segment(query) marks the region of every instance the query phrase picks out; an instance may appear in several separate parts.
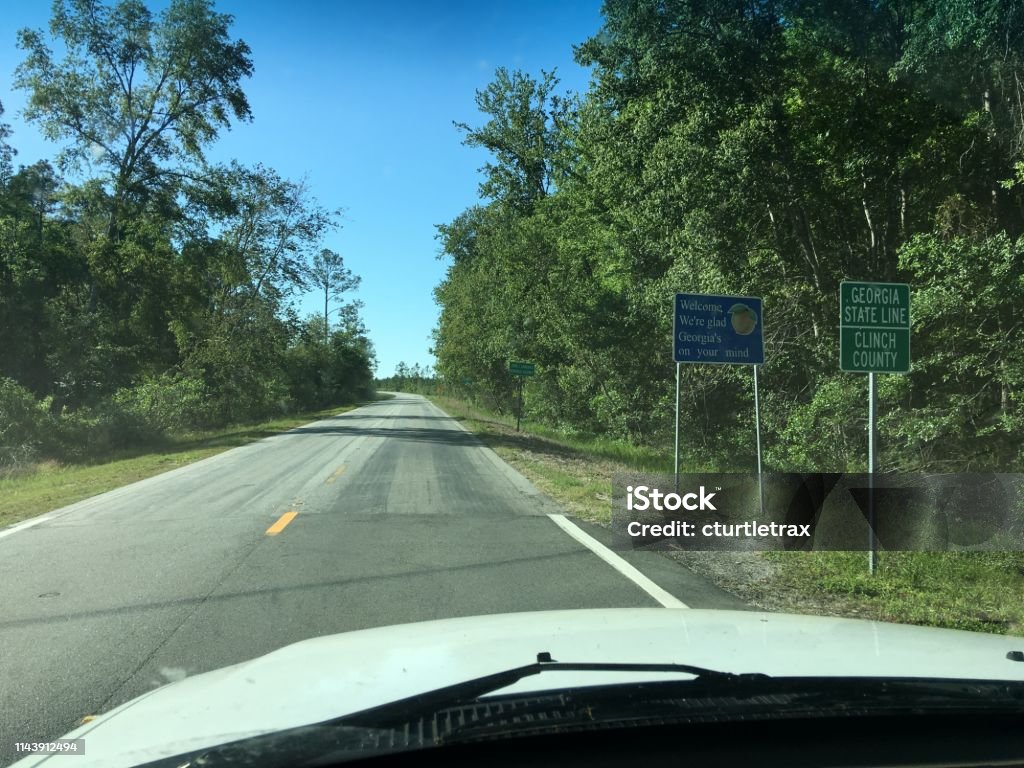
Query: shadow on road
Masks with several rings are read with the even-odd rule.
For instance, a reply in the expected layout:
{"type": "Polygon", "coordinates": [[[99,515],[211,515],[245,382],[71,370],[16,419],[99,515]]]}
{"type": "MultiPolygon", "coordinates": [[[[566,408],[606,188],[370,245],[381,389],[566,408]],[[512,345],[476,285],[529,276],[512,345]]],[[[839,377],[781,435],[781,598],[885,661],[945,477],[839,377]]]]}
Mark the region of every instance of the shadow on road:
{"type": "MultiPolygon", "coordinates": [[[[252,597],[265,598],[323,589],[363,585],[385,581],[461,573],[469,575],[473,572],[523,564],[555,561],[563,564],[567,558],[586,559],[592,556],[585,550],[573,545],[572,540],[567,537],[558,551],[544,554],[481,561],[456,565],[445,564],[432,567],[374,573],[346,578],[315,580],[297,584],[216,592],[206,595],[199,595],[81,611],[68,610],[57,616],[45,616],[8,620],[0,619],[0,631],[42,624],[61,623],[82,619],[89,620],[104,616],[123,616],[141,612],[185,606],[214,605],[252,597]]],[[[257,547],[253,547],[245,554],[244,561],[257,547]]],[[[537,517],[547,524],[546,517],[537,517]]]]}
{"type": "MultiPolygon", "coordinates": [[[[357,411],[326,418],[311,425],[296,428],[290,434],[296,433],[331,436],[368,436],[463,447],[509,447],[563,459],[588,459],[587,454],[529,433],[513,433],[491,432],[484,434],[466,432],[454,426],[447,428],[426,426],[433,423],[466,422],[466,417],[383,413],[378,412],[381,407],[404,403],[422,405],[424,399],[398,395],[391,399],[369,403],[357,411]],[[377,423],[383,420],[422,422],[424,427],[362,426],[367,422],[377,423]]],[[[508,429],[507,425],[496,422],[474,419],[495,428],[508,429]]]]}
{"type": "Polygon", "coordinates": [[[366,436],[379,437],[404,441],[436,443],[458,446],[478,446],[482,443],[475,435],[456,429],[425,428],[376,427],[340,426],[325,426],[305,427],[300,430],[303,435],[319,435],[333,437],[351,437],[366,436]]]}

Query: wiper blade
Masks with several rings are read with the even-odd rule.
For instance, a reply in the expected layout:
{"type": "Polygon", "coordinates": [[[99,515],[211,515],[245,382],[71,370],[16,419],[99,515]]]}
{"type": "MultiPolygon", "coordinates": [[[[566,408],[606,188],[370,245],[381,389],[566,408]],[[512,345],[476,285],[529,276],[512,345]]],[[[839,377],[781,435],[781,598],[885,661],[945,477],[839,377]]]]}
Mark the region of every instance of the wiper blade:
{"type": "Polygon", "coordinates": [[[438,745],[504,734],[520,736],[557,729],[561,733],[598,722],[622,727],[660,725],[668,723],[753,721],[805,718],[932,716],[954,713],[965,715],[996,712],[1024,714],[1024,682],[882,678],[786,678],[763,675],[734,675],[729,685],[707,684],[703,678],[682,681],[670,680],[510,696],[444,709],[434,715],[434,740],[438,745]]]}
{"type": "Polygon", "coordinates": [[[673,663],[558,662],[548,652],[539,653],[535,663],[494,673],[406,698],[338,718],[334,723],[378,728],[477,700],[482,696],[507,687],[525,678],[549,672],[569,671],[618,672],[658,672],[688,674],[695,676],[692,681],[713,681],[727,683],[769,678],[766,674],[756,673],[737,674],[692,665],[673,663]]]}
{"type": "Polygon", "coordinates": [[[236,768],[256,761],[267,768],[330,765],[388,754],[472,741],[551,732],[567,733],[599,723],[616,727],[646,727],[785,720],[826,720],[840,718],[965,716],[1024,716],[1024,682],[963,679],[826,677],[781,677],[759,674],[732,674],[683,664],[564,664],[540,662],[491,675],[352,715],[257,736],[161,759],[138,768],[236,768]],[[695,679],[647,681],[527,693],[465,701],[483,687],[488,693],[532,674],[539,664],[544,671],[573,666],[600,671],[677,671],[695,675],[695,679]],[[399,707],[405,707],[406,718],[399,717],[399,707]]]}

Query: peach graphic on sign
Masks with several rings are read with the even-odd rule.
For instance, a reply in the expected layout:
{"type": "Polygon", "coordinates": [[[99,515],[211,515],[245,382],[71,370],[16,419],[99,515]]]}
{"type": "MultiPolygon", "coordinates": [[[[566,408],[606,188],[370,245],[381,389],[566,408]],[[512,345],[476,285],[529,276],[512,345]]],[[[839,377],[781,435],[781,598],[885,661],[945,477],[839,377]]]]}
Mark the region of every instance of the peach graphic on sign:
{"type": "Polygon", "coordinates": [[[749,307],[745,304],[737,303],[732,306],[728,311],[731,316],[731,323],[734,330],[738,335],[745,336],[751,334],[757,326],[758,320],[757,314],[749,307]]]}

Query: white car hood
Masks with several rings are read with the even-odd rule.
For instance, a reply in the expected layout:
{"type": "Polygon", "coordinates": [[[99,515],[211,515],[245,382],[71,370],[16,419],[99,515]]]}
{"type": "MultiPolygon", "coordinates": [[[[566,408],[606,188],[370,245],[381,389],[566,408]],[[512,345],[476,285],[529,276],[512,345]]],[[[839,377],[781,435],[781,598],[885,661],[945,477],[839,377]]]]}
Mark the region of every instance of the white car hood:
{"type": "MultiPolygon", "coordinates": [[[[882,676],[1024,680],[1024,663],[1010,660],[1007,652],[1024,650],[1024,638],[825,617],[732,611],[652,608],[577,610],[492,615],[383,627],[316,638],[290,645],[258,658],[168,684],[95,718],[66,736],[85,739],[85,755],[31,756],[15,764],[16,768],[45,764],[49,768],[120,768],[260,734],[319,722],[502,670],[534,663],[539,652],[549,652],[555,661],[688,664],[737,673],[759,672],[774,676],[882,676]]],[[[529,677],[504,691],[539,690],[624,679],[624,674],[554,672],[529,677]]],[[[625,678],[677,677],[649,673],[625,678]]]]}

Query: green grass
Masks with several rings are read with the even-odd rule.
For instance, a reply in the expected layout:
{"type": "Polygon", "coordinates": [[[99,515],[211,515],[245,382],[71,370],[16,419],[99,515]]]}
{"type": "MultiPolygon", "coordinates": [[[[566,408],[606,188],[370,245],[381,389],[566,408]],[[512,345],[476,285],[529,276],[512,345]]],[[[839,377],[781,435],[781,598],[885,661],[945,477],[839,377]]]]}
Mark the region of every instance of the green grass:
{"type": "MultiPolygon", "coordinates": [[[[621,464],[633,470],[655,473],[671,473],[673,469],[672,447],[661,449],[648,446],[639,446],[606,437],[567,433],[535,422],[525,421],[521,423],[522,434],[556,441],[562,448],[572,450],[585,455],[621,464]]],[[[500,426],[515,430],[515,416],[494,414],[460,400],[443,396],[430,396],[431,400],[450,413],[458,412],[459,417],[473,420],[483,425],[500,426]]],[[[706,467],[705,471],[715,471],[706,467]]]]}
{"type": "Polygon", "coordinates": [[[889,621],[995,633],[1024,634],[1024,554],[1011,552],[879,552],[877,573],[872,576],[867,569],[867,554],[860,552],[775,552],[764,555],[781,566],[774,587],[833,596],[837,599],[857,606],[858,613],[889,621]]]}
{"type": "MultiPolygon", "coordinates": [[[[777,567],[767,583],[757,585],[756,593],[769,596],[775,609],[869,618],[887,621],[1024,636],[1024,553],[910,552],[880,552],[878,573],[868,574],[866,552],[811,552],[777,552],[761,554],[777,567]]],[[[431,396],[437,405],[459,420],[539,488],[578,517],[607,525],[611,519],[611,478],[617,471],[671,472],[672,455],[603,439],[563,435],[553,429],[527,422],[520,433],[514,432],[514,418],[500,416],[451,397],[431,396]]],[[[686,462],[687,472],[715,470],[686,462]]]]}
{"type": "MultiPolygon", "coordinates": [[[[534,438],[541,438],[555,442],[562,449],[575,452],[579,455],[610,462],[632,471],[669,474],[673,473],[673,449],[671,445],[663,447],[640,446],[621,440],[606,437],[565,432],[537,422],[524,421],[520,424],[521,434],[534,438]]],[[[456,398],[439,395],[426,395],[429,399],[452,415],[475,422],[482,428],[507,428],[515,436],[515,416],[496,414],[456,398]]],[[[686,454],[684,449],[680,457],[680,463],[694,472],[717,472],[726,470],[710,463],[706,457],[686,454]]]]}
{"type": "Polygon", "coordinates": [[[245,425],[236,425],[216,430],[198,431],[174,435],[158,446],[93,457],[87,462],[63,464],[53,461],[42,462],[31,472],[0,480],[0,527],[11,524],[131,483],[211,456],[229,449],[285,431],[312,421],[351,410],[358,405],[348,405],[245,425]]]}

